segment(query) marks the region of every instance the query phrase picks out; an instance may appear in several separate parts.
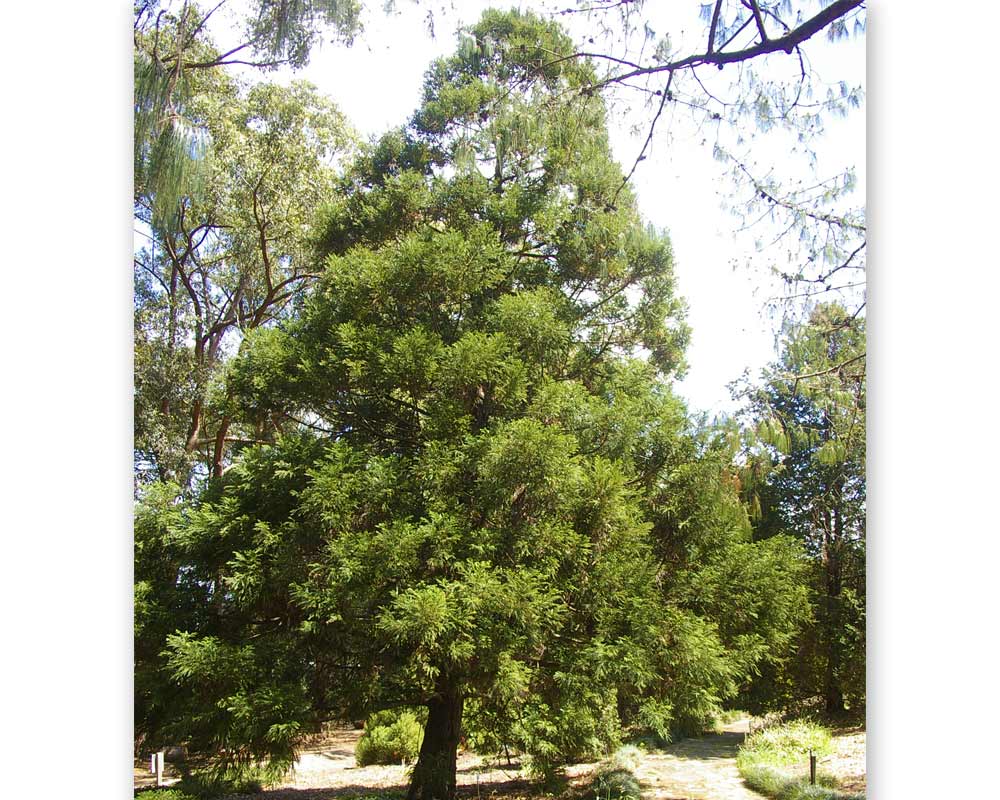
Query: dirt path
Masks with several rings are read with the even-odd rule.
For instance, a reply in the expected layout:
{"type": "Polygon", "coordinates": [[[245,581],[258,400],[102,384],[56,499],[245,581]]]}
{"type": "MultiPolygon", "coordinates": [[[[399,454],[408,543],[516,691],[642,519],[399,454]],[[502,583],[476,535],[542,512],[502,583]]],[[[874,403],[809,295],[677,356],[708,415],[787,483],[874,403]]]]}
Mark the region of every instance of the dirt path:
{"type": "Polygon", "coordinates": [[[736,753],[747,731],[748,721],[744,720],[724,727],[723,732],[684,740],[665,748],[663,752],[646,754],[635,772],[645,790],[644,795],[653,800],[763,800],[762,796],[746,788],[736,768],[736,753]]]}
{"type": "MultiPolygon", "coordinates": [[[[682,740],[661,752],[644,755],[636,772],[648,800],[763,800],[762,796],[747,789],[739,776],[735,761],[737,749],[746,734],[748,724],[745,720],[725,727],[722,733],[682,740]]],[[[321,746],[302,753],[294,778],[264,795],[270,800],[315,798],[324,800],[357,791],[362,787],[403,791],[406,785],[406,772],[403,766],[356,767],[352,750],[361,731],[340,731],[321,746]]],[[[492,768],[476,755],[465,753],[460,756],[457,775],[460,793],[482,798],[497,795],[526,797],[535,793],[516,765],[508,769],[492,768]]],[[[583,784],[598,764],[581,764],[568,768],[567,774],[573,784],[583,784]]]]}
{"type": "MultiPolygon", "coordinates": [[[[644,755],[636,771],[646,800],[763,800],[762,796],[747,789],[740,779],[735,762],[736,752],[748,728],[745,720],[725,727],[721,733],[683,740],[659,752],[644,755]]],[[[334,731],[313,747],[307,747],[300,756],[295,772],[282,783],[256,796],[262,800],[326,800],[382,792],[405,793],[408,769],[403,765],[358,767],[354,758],[354,748],[361,730],[334,731]]],[[[491,797],[528,798],[537,795],[537,790],[525,777],[516,763],[509,767],[490,764],[474,754],[464,753],[459,756],[457,780],[461,796],[483,800],[491,797]]],[[[566,769],[570,783],[580,787],[599,764],[577,764],[566,769]]]]}

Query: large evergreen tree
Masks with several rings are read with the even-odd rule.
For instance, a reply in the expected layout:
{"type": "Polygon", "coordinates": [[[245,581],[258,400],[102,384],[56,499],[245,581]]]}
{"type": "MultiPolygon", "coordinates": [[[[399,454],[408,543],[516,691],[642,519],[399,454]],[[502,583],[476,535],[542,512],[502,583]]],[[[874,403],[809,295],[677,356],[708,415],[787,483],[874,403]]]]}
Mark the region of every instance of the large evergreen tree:
{"type": "Polygon", "coordinates": [[[624,722],[666,730],[678,722],[702,723],[768,658],[778,657],[793,632],[800,595],[800,559],[784,540],[753,546],[729,466],[710,441],[696,440],[667,380],[681,369],[686,332],[666,237],[644,226],[609,147],[602,100],[578,94],[594,77],[587,63],[551,58],[573,47],[557,26],[517,12],[489,12],[462,39],[457,55],[437,62],[428,73],[422,105],[407,128],[387,134],[362,158],[323,212],[327,272],[295,320],[253,331],[227,373],[235,414],[247,425],[278,419],[298,429],[270,445],[250,449],[193,504],[179,507],[157,494],[145,505],[143,563],[167,578],[147,582],[145,630],[163,632],[155,586],[191,599],[191,610],[148,673],[173,680],[174,714],[160,728],[223,751],[231,766],[267,759],[278,769],[290,764],[299,734],[323,716],[356,718],[371,709],[424,704],[428,710],[424,740],[409,789],[412,800],[453,797],[457,748],[464,724],[484,746],[510,744],[525,750],[541,770],[615,742],[624,722]],[[734,575],[747,580],[732,596],[724,588],[734,575]]]}

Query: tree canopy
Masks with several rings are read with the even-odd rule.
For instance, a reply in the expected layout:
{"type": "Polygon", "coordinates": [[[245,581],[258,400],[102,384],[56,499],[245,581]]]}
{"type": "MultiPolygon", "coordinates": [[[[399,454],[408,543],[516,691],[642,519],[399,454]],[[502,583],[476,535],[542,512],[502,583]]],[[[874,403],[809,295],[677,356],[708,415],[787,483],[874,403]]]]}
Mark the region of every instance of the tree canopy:
{"type": "Polygon", "coordinates": [[[592,64],[571,58],[573,43],[558,26],[527,13],[490,11],[461,37],[457,53],[430,66],[421,104],[409,124],[367,147],[317,210],[315,243],[326,256],[322,275],[302,300],[268,326],[252,326],[224,374],[228,414],[247,430],[273,425],[271,441],[250,446],[195,497],[180,502],[180,487],[158,485],[144,493],[137,522],[137,657],[145,691],[136,722],[154,740],[182,733],[194,744],[220,751],[229,770],[267,760],[276,771],[290,766],[299,737],[322,718],[354,718],[373,709],[421,705],[428,709],[423,745],[409,785],[413,800],[454,796],[456,750],[463,730],[484,748],[514,745],[542,772],[613,744],[628,725],[659,731],[703,724],[769,663],[782,659],[798,628],[805,599],[803,552],[782,536],[754,544],[739,496],[731,440],[693,427],[668,382],[684,368],[684,304],[676,294],[669,239],[643,223],[608,145],[605,105],[599,95],[578,96],[595,78],[592,64]]]}
{"type": "Polygon", "coordinates": [[[136,353],[136,457],[140,479],[170,479],[186,486],[194,469],[221,475],[229,445],[255,441],[263,434],[259,429],[235,429],[220,375],[226,355],[238,348],[246,332],[273,323],[288,313],[293,299],[318,276],[313,250],[315,211],[333,191],[336,176],[334,159],[347,157],[355,143],[350,127],[335,106],[306,82],[285,87],[264,83],[246,88],[226,79],[190,102],[189,110],[211,136],[214,148],[201,167],[204,180],[200,191],[179,200],[172,223],[165,227],[157,223],[154,201],[138,176],[136,216],[148,231],[136,256],[135,329],[136,353]]]}

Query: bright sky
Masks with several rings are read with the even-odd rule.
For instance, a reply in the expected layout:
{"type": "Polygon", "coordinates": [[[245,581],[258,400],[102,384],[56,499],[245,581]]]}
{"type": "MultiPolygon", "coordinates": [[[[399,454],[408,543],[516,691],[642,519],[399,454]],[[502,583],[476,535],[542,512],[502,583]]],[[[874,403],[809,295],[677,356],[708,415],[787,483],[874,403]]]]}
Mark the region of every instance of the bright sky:
{"type": "MultiPolygon", "coordinates": [[[[752,377],[775,356],[775,322],[765,312],[765,302],[779,291],[763,271],[743,268],[753,253],[753,235],[734,238],[735,218],[722,204],[732,185],[724,176],[722,166],[712,158],[713,137],[689,130],[679,118],[672,123],[664,114],[648,158],[642,162],[633,179],[643,217],[653,224],[669,231],[673,245],[680,293],[688,302],[692,338],[688,350],[689,374],[676,386],[693,410],[713,414],[736,409],[726,386],[748,369],[752,377]]],[[[458,25],[475,23],[483,9],[498,3],[466,0],[443,12],[435,5],[435,38],[427,34],[426,8],[401,0],[397,1],[397,13],[388,17],[377,8],[365,17],[365,33],[349,48],[329,44],[314,50],[310,65],[300,72],[273,72],[267,79],[284,82],[294,78],[309,80],[332,97],[363,136],[375,136],[407,120],[419,103],[424,71],[433,59],[453,52],[458,25]]],[[[863,111],[828,124],[828,134],[817,148],[821,178],[855,164],[859,175],[858,199],[864,197],[865,128],[863,111]]],[[[864,84],[865,58],[864,37],[830,46],[822,33],[813,38],[807,51],[818,74],[827,80],[845,80],[851,85],[864,84]]],[[[640,150],[647,131],[630,133],[632,124],[650,119],[650,112],[639,108],[630,118],[624,111],[611,114],[613,143],[618,160],[629,170],[640,150]]],[[[659,34],[671,29],[675,48],[700,46],[683,41],[681,31],[703,36],[704,23],[698,20],[698,2],[691,0],[689,16],[682,20],[653,19],[659,34]]],[[[761,164],[779,164],[783,174],[793,176],[785,143],[773,139],[752,154],[761,164]]],[[[516,3],[523,9],[549,9],[573,6],[572,0],[557,3],[540,1],[516,3]]],[[[224,45],[232,34],[220,12],[213,32],[218,44],[224,45]]],[[[589,33],[584,15],[573,14],[560,19],[575,26],[574,33],[589,33]]]]}

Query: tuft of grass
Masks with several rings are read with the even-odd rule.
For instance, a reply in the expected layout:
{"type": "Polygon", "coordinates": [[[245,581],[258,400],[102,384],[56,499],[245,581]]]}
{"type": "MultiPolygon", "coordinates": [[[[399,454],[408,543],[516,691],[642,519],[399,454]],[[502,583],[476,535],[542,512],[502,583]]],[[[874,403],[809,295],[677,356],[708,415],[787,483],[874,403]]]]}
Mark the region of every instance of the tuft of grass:
{"type": "Polygon", "coordinates": [[[633,772],[639,767],[642,758],[643,752],[640,748],[634,745],[624,745],[616,750],[609,760],[609,767],[613,770],[625,770],[633,772]]]}
{"type": "Polygon", "coordinates": [[[638,780],[631,770],[622,768],[606,767],[597,773],[587,795],[588,800],[642,800],[641,790],[638,780]]]}
{"type": "Polygon", "coordinates": [[[832,752],[832,738],[828,729],[806,720],[797,720],[792,722],[759,730],[747,737],[737,756],[737,766],[742,777],[752,789],[778,800],[864,800],[864,794],[849,794],[838,791],[836,779],[826,774],[817,773],[817,785],[811,785],[806,777],[792,775],[788,771],[807,761],[810,748],[818,758],[832,752]]]}

